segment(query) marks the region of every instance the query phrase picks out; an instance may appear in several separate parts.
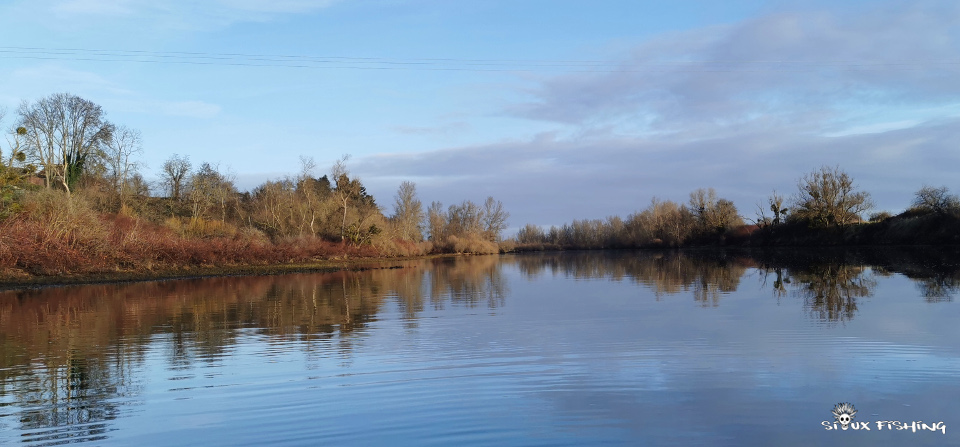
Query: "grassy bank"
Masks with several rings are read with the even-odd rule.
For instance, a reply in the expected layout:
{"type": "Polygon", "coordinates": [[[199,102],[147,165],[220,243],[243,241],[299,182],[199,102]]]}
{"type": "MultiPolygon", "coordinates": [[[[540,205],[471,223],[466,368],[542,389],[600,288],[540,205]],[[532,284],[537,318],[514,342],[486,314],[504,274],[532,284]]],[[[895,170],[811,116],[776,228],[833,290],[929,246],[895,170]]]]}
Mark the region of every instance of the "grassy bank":
{"type": "MultiPolygon", "coordinates": [[[[424,256],[437,252],[432,243],[407,241],[383,235],[361,242],[349,240],[336,241],[310,234],[271,237],[258,229],[240,227],[224,221],[172,216],[160,222],[129,212],[101,213],[83,197],[70,197],[57,191],[41,191],[24,196],[17,210],[0,220],[0,287],[9,287],[223,275],[263,274],[355,268],[361,265],[377,265],[380,261],[424,256]]],[[[460,244],[449,248],[465,251],[478,249],[460,244]]]]}

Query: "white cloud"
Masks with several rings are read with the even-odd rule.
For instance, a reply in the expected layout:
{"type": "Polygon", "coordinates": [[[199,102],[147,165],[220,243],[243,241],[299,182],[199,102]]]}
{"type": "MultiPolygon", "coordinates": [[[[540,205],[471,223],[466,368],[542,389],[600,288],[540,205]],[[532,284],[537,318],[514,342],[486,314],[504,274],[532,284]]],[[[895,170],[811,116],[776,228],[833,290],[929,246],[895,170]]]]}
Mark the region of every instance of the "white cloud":
{"type": "Polygon", "coordinates": [[[922,123],[918,120],[905,120],[901,121],[876,123],[864,125],[849,127],[839,131],[824,134],[824,136],[831,137],[835,137],[851,135],[864,134],[880,133],[888,131],[909,128],[922,123]]]}
{"type": "Polygon", "coordinates": [[[880,122],[894,121],[882,116],[884,110],[902,112],[906,109],[960,103],[960,66],[955,61],[960,39],[955,27],[960,18],[960,4],[939,2],[910,2],[851,12],[786,12],[770,14],[736,24],[695,30],[663,36],[639,45],[619,63],[619,71],[608,73],[580,73],[540,79],[526,89],[527,101],[511,105],[505,111],[510,115],[580,126],[632,123],[649,132],[670,132],[692,138],[780,128],[797,132],[816,131],[846,119],[849,111],[871,108],[880,122]]]}

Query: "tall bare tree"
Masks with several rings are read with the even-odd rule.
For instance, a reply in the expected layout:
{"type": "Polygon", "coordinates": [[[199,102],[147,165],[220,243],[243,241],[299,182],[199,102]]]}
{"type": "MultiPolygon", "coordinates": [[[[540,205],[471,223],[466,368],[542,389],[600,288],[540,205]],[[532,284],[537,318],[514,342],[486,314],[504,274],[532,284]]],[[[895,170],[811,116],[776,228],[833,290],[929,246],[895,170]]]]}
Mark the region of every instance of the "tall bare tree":
{"type": "Polygon", "coordinates": [[[506,229],[507,225],[506,221],[509,217],[509,213],[503,209],[503,205],[500,201],[496,200],[491,196],[486,199],[482,213],[482,220],[484,227],[484,235],[491,241],[496,242],[500,241],[502,231],[506,229]]]}
{"type": "Polygon", "coordinates": [[[405,180],[400,186],[395,197],[394,214],[392,220],[397,231],[397,236],[403,240],[419,242],[423,240],[423,223],[425,216],[423,209],[422,203],[417,197],[415,184],[405,180]]]}
{"type": "Polygon", "coordinates": [[[71,94],[58,93],[31,103],[24,101],[18,109],[19,121],[17,125],[26,129],[25,143],[30,153],[43,168],[48,189],[58,182],[69,194],[83,172],[86,164],[91,157],[96,157],[113,133],[114,126],[106,120],[101,107],[95,103],[71,94]]]}
{"type": "Polygon", "coordinates": [[[342,209],[340,231],[340,240],[345,241],[348,237],[356,243],[360,244],[364,241],[369,241],[371,236],[379,233],[382,229],[382,221],[379,227],[374,221],[382,220],[382,215],[372,196],[367,193],[366,189],[358,178],[351,178],[345,164],[349,157],[345,155],[333,165],[332,173],[335,184],[333,195],[342,209]]]}
{"type": "Polygon", "coordinates": [[[188,156],[181,156],[174,154],[162,165],[162,182],[168,189],[170,193],[170,197],[176,200],[180,199],[185,181],[191,170],[191,164],[188,156]]]}
{"type": "Polygon", "coordinates": [[[232,177],[221,173],[218,168],[207,163],[203,163],[197,172],[191,175],[189,197],[193,207],[193,218],[206,218],[208,210],[213,207],[219,208],[220,220],[225,221],[229,202],[236,192],[232,177]]]}
{"type": "Polygon", "coordinates": [[[141,133],[137,130],[121,125],[116,128],[111,138],[107,142],[104,148],[104,160],[109,170],[110,179],[122,207],[127,191],[125,191],[128,182],[139,167],[139,163],[132,161],[131,156],[142,154],[142,140],[141,133]]]}
{"type": "Polygon", "coordinates": [[[429,238],[436,243],[443,241],[444,237],[446,236],[445,231],[447,227],[447,216],[444,212],[442,203],[437,201],[433,201],[428,209],[428,220],[429,238]]]}
{"type": "Polygon", "coordinates": [[[321,178],[314,178],[312,174],[317,165],[312,157],[300,156],[301,169],[296,181],[296,202],[293,206],[299,216],[298,232],[302,235],[308,230],[311,235],[316,235],[319,230],[318,225],[318,219],[324,217],[327,212],[330,189],[329,181],[325,176],[321,178]]]}
{"type": "Polygon", "coordinates": [[[342,215],[340,233],[340,241],[345,240],[345,236],[347,224],[347,215],[351,199],[356,193],[357,182],[351,181],[349,177],[349,172],[346,166],[346,161],[351,157],[348,155],[344,155],[332,166],[332,176],[336,186],[334,190],[336,196],[342,207],[342,215]]]}

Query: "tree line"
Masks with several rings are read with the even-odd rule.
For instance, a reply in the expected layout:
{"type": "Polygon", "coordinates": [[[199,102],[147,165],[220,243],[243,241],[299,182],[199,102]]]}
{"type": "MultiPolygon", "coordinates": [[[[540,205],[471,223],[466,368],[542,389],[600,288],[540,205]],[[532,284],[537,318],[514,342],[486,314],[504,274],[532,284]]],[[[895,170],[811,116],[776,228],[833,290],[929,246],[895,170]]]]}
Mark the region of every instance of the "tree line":
{"type": "Polygon", "coordinates": [[[434,252],[497,253],[508,216],[501,202],[490,197],[480,204],[469,200],[446,207],[435,201],[427,209],[419,199],[414,182],[402,182],[394,198],[392,214],[387,212],[348,168],[348,155],[335,161],[328,174],[317,176],[313,157],[301,156],[298,174],[264,182],[250,191],[238,191],[234,176],[211,161],[196,163],[187,155],[173,154],[162,164],[160,183],[151,186],[142,176],[143,137],[139,131],[109,121],[100,105],[68,93],[59,93],[33,101],[24,101],[14,112],[6,147],[0,147],[0,248],[0,268],[53,272],[70,271],[86,251],[100,254],[100,268],[150,268],[157,265],[219,264],[316,259],[352,255],[374,256],[423,254],[434,252]],[[40,234],[27,243],[31,232],[40,234]]]}
{"type": "Polygon", "coordinates": [[[916,192],[909,208],[896,216],[884,211],[874,212],[865,218],[864,214],[874,208],[870,194],[859,189],[850,175],[838,167],[823,166],[797,179],[797,191],[789,198],[774,190],[763,202],[756,205],[755,216],[749,217],[741,214],[732,201],[719,197],[713,188],[701,188],[691,192],[687,204],[654,198],[648,207],[625,218],[614,216],[604,219],[580,220],[547,229],[529,223],[520,229],[516,239],[519,250],[669,247],[707,245],[832,245],[855,244],[960,244],[955,235],[960,233],[960,199],[945,186],[938,187],[924,186],[916,192]]]}
{"type": "Polygon", "coordinates": [[[393,198],[392,213],[387,212],[348,169],[348,156],[338,159],[326,174],[318,176],[316,163],[310,156],[301,156],[298,174],[264,182],[250,191],[238,191],[234,176],[210,161],[195,163],[186,155],[172,154],[162,165],[160,183],[151,187],[142,175],[143,136],[138,130],[110,122],[100,105],[68,93],[59,93],[33,101],[24,101],[11,115],[14,121],[0,150],[0,274],[86,272],[296,262],[351,256],[404,256],[443,252],[488,253],[518,249],[568,249],[667,247],[726,244],[793,245],[892,243],[960,243],[960,200],[945,187],[921,187],[908,211],[896,216],[880,211],[864,217],[873,207],[869,193],[860,190],[849,174],[837,167],[822,167],[798,179],[796,192],[789,198],[775,191],[748,218],[712,188],[693,190],[686,204],[654,198],[645,209],[624,217],[575,221],[546,229],[529,223],[514,238],[503,240],[509,214],[501,202],[491,197],[480,203],[467,200],[447,206],[435,201],[425,207],[412,182],[402,182],[393,198]]]}

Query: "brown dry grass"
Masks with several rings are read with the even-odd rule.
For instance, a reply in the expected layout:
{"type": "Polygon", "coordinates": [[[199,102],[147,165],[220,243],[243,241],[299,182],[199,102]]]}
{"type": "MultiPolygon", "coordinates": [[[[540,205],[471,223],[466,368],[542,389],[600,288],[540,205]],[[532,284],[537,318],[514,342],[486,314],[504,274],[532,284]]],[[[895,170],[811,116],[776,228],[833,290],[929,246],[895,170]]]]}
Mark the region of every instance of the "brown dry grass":
{"type": "Polygon", "coordinates": [[[0,222],[0,276],[6,277],[79,275],[124,272],[146,272],[198,268],[265,265],[393,256],[419,256],[429,251],[429,245],[390,240],[379,241],[374,245],[359,245],[332,242],[311,236],[285,238],[272,241],[259,231],[249,228],[237,228],[228,223],[198,219],[188,220],[172,218],[159,225],[126,213],[112,214],[98,214],[80,197],[70,197],[63,194],[43,192],[32,196],[24,206],[24,212],[0,222]]]}

